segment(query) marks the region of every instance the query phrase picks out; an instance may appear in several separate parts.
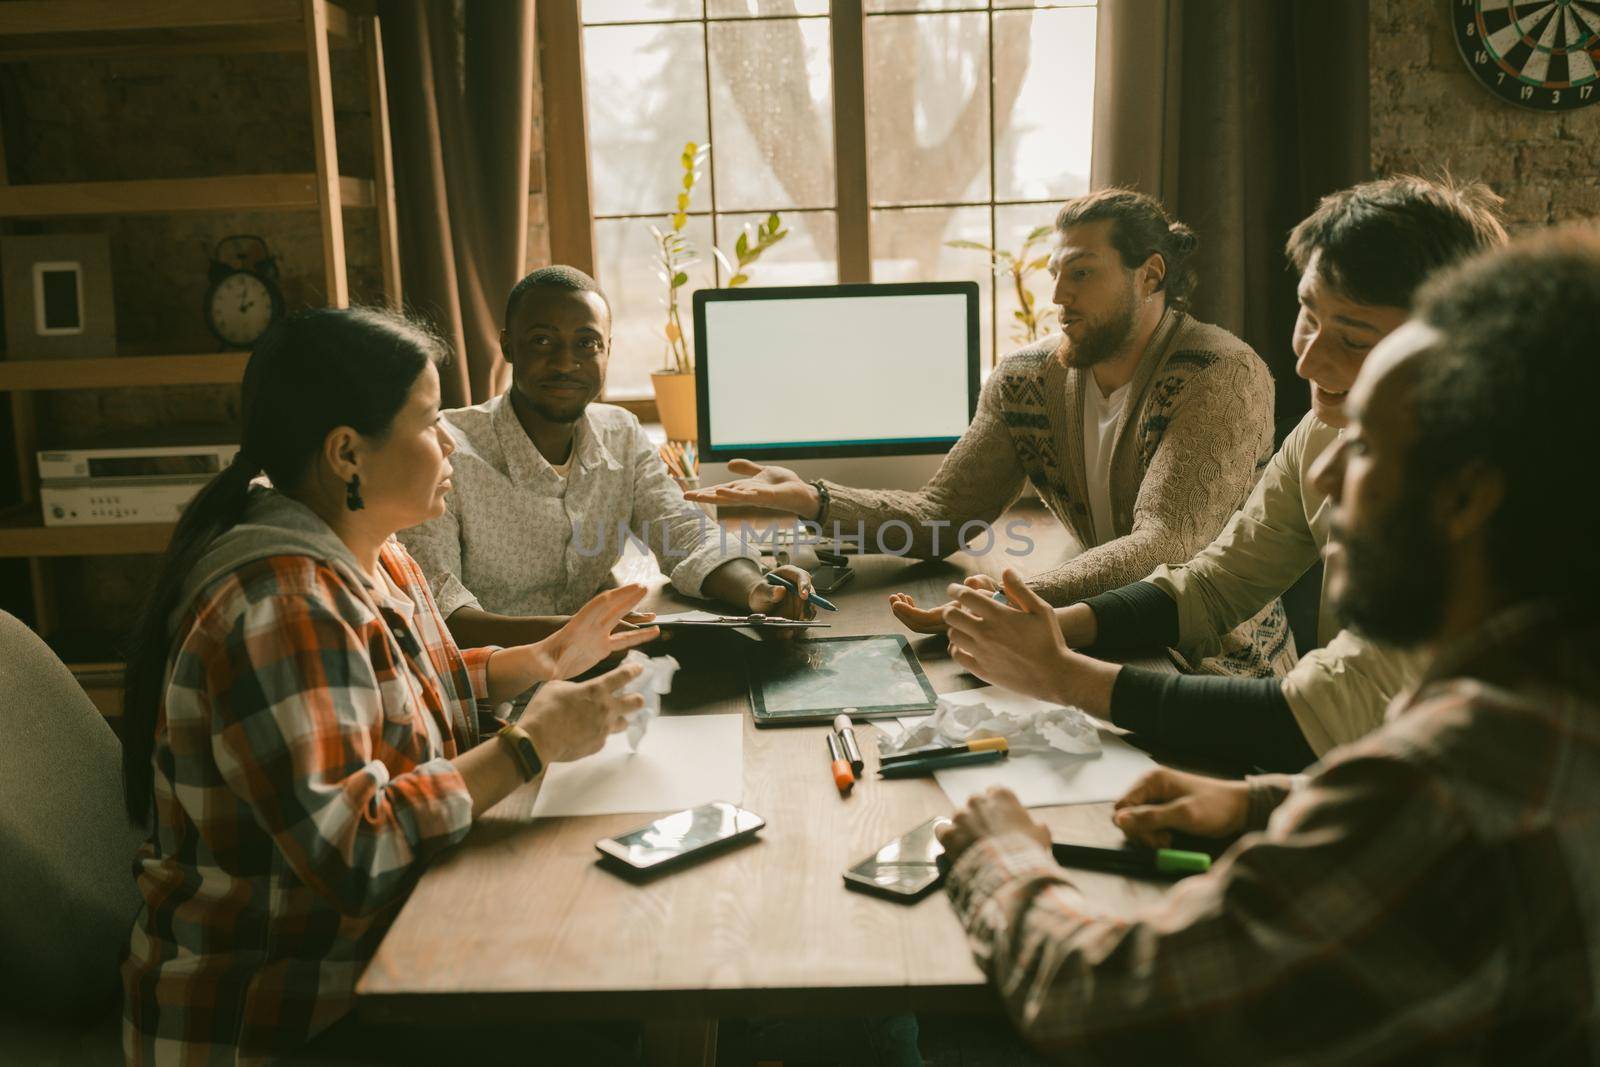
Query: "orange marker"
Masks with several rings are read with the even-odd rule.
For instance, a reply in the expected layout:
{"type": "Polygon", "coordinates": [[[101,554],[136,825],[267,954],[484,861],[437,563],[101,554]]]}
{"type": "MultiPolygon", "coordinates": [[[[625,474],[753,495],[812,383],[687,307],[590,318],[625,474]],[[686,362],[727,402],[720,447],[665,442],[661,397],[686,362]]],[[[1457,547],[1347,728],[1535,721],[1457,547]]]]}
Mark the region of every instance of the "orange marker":
{"type": "Polygon", "coordinates": [[[855,781],[855,777],[845,756],[837,736],[833,731],[829,730],[826,736],[827,745],[832,764],[831,768],[834,781],[841,795],[848,795],[855,781]]]}

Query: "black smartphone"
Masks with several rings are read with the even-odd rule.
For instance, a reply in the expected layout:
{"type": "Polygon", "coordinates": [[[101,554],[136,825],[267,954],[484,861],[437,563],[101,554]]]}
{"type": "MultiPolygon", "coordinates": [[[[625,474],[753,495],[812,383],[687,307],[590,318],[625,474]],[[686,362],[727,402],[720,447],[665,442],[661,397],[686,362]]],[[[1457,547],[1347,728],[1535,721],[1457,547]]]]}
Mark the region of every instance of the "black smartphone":
{"type": "Polygon", "coordinates": [[[823,563],[810,570],[815,591],[826,594],[838,589],[853,579],[855,572],[847,565],[823,563]]]}
{"type": "Polygon", "coordinates": [[[620,872],[634,876],[649,875],[671,869],[751,837],[765,826],[764,820],[759,815],[727,802],[717,801],[661,817],[643,827],[595,842],[603,863],[620,872]]]}
{"type": "Polygon", "coordinates": [[[943,850],[935,835],[936,828],[951,822],[950,816],[938,816],[921,824],[846,870],[843,875],[846,887],[906,903],[920,899],[939,885],[944,873],[939,863],[943,850]]]}

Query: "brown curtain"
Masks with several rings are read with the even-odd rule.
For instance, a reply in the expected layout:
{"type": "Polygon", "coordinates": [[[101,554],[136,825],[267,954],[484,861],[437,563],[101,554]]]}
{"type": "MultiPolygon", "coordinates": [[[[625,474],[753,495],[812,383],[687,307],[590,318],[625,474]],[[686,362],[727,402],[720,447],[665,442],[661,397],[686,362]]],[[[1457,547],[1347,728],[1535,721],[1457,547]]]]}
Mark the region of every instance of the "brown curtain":
{"type": "Polygon", "coordinates": [[[442,374],[443,404],[447,407],[481,402],[501,390],[508,375],[497,345],[505,298],[525,269],[535,53],[534,0],[380,0],[392,130],[404,291],[408,308],[430,319],[452,346],[457,358],[442,374]]]}
{"type": "Polygon", "coordinates": [[[1306,388],[1294,375],[1290,338],[1296,310],[1295,277],[1282,252],[1288,231],[1325,194],[1369,176],[1368,0],[1100,0],[1092,186],[1130,185],[1157,196],[1201,237],[1194,313],[1234,332],[1261,353],[1276,377],[1279,426],[1291,425],[1307,407],[1306,388]]]}

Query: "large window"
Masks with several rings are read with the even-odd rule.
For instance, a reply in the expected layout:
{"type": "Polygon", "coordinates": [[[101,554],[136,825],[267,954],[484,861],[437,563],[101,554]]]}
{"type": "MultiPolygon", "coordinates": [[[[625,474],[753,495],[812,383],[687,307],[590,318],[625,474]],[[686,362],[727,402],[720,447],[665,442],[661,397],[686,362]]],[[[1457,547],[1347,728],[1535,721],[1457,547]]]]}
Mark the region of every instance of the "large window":
{"type": "MultiPolygon", "coordinates": [[[[1088,188],[1096,11],[1093,2],[1039,3],[967,0],[872,0],[831,11],[829,0],[580,0],[594,267],[614,306],[615,330],[609,396],[648,395],[648,374],[663,365],[665,284],[659,277],[650,225],[662,226],[676,207],[684,144],[711,144],[710,156],[688,206],[685,232],[700,258],[682,295],[688,329],[688,291],[729,281],[711,247],[732,258],[740,230],[778,211],[789,234],[752,269],[751,285],[973,279],[982,287],[985,362],[1017,345],[1014,289],[995,282],[984,254],[948,246],[954,240],[1012,249],[1064,199],[1088,188]]],[[[546,112],[563,105],[547,88],[546,112]]]]}

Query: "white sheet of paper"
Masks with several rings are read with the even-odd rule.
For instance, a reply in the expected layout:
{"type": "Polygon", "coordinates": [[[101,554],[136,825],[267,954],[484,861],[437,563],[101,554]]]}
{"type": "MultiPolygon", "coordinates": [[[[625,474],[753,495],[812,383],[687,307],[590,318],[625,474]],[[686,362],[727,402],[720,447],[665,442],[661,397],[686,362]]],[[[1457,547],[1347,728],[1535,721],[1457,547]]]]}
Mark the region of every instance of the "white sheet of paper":
{"type": "Polygon", "coordinates": [[[693,807],[715,800],[743,802],[742,714],[680,715],[663,714],[655,720],[637,752],[629,752],[625,732],[611,735],[601,752],[576,762],[552,764],[531,812],[534,818],[555,816],[666,812],[693,807]]]}
{"type": "MultiPolygon", "coordinates": [[[[1096,758],[1073,757],[1063,754],[1014,755],[995,763],[934,772],[936,780],[956,807],[964,806],[971,797],[996,785],[1010,789],[1026,807],[1109,802],[1119,798],[1145,773],[1158,767],[1153,759],[1112,732],[1100,730],[1103,752],[1096,758]]],[[[939,696],[958,703],[983,702],[994,708],[1022,712],[1051,705],[993,686],[939,696]]],[[[899,721],[903,729],[918,721],[919,717],[906,717],[899,721]]]]}
{"type": "Polygon", "coordinates": [[[1033,754],[1009,757],[996,763],[934,772],[935,778],[955,806],[964,806],[971,796],[997,785],[1014,792],[1026,808],[1113,801],[1121,796],[1145,773],[1158,765],[1145,753],[1102,730],[1103,751],[1098,758],[1073,757],[1062,754],[1033,754]]]}
{"type": "Polygon", "coordinates": [[[723,617],[704,610],[695,609],[671,613],[658,614],[651,624],[668,623],[714,622],[723,617]]]}

